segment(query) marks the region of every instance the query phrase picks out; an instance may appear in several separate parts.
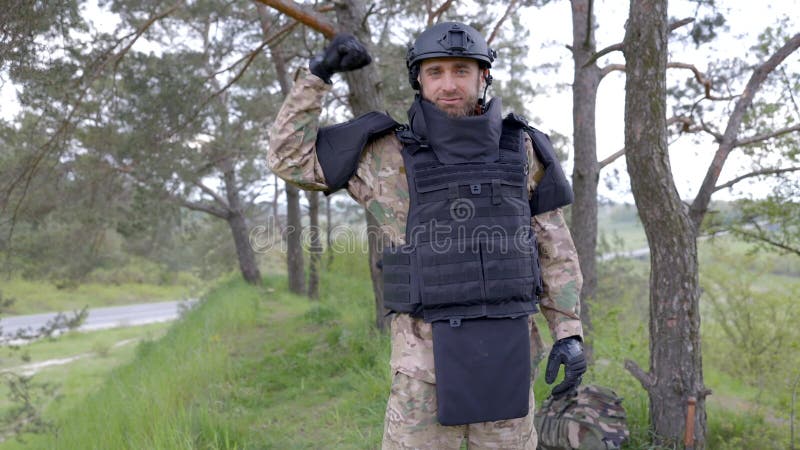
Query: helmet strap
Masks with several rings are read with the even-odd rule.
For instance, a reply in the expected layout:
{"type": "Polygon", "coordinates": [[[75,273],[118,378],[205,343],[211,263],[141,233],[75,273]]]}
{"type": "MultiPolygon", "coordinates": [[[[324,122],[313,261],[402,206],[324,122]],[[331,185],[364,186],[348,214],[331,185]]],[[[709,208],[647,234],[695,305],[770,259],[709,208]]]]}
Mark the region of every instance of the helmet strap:
{"type": "Polygon", "coordinates": [[[482,97],[478,102],[480,109],[481,114],[485,113],[486,109],[486,96],[489,85],[491,85],[493,79],[491,75],[487,73],[484,77],[485,82],[484,89],[482,97]]]}

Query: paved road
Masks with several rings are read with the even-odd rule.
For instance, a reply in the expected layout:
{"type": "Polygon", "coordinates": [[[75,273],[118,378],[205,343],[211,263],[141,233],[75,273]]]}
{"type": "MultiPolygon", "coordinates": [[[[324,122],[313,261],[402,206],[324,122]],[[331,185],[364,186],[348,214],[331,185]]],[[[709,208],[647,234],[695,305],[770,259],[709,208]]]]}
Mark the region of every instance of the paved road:
{"type": "MultiPolygon", "coordinates": [[[[176,301],[109,307],[90,309],[87,318],[78,330],[89,331],[128,326],[142,325],[152,323],[172,321],[178,318],[181,305],[187,306],[194,303],[195,299],[183,301],[176,301]]],[[[19,330],[29,328],[37,330],[55,317],[58,313],[46,313],[30,315],[5,317],[0,318],[0,326],[4,336],[13,335],[19,330]]]]}
{"type": "Polygon", "coordinates": [[[599,256],[600,261],[604,262],[619,258],[646,259],[649,255],[650,250],[647,246],[643,248],[637,249],[629,251],[611,252],[603,254],[599,256]]]}
{"type": "MultiPolygon", "coordinates": [[[[618,258],[625,258],[645,260],[649,258],[649,254],[650,252],[649,247],[644,247],[638,249],[627,251],[611,252],[603,254],[599,256],[600,261],[605,262],[618,258]]],[[[711,234],[706,234],[698,236],[698,241],[703,240],[712,239],[716,237],[723,236],[730,234],[730,231],[722,231],[711,234]]]]}

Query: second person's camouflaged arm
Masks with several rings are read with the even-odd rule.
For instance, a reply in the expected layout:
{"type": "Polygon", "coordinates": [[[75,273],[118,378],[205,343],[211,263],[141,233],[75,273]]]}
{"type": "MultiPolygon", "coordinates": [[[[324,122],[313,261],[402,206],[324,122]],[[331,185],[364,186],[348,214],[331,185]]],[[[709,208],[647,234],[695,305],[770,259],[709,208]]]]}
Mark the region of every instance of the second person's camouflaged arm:
{"type": "Polygon", "coordinates": [[[318,77],[313,75],[306,69],[300,69],[295,78],[295,83],[277,115],[269,131],[269,142],[267,160],[270,170],[285,181],[302,189],[323,191],[328,189],[323,172],[316,155],[315,144],[319,126],[319,118],[323,98],[332,88],[318,77]]]}
{"type": "Polygon", "coordinates": [[[543,284],[543,292],[540,298],[540,307],[548,322],[552,337],[556,340],[572,336],[584,336],[580,319],[580,293],[583,281],[576,250],[561,209],[536,215],[532,219],[532,225],[536,233],[539,246],[540,262],[543,284]]]}

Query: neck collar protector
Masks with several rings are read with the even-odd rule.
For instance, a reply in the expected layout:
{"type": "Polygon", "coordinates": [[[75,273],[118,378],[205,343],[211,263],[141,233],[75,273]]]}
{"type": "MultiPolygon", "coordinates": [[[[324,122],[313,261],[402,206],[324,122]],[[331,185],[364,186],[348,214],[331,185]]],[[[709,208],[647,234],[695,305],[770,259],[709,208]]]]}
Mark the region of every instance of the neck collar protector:
{"type": "Polygon", "coordinates": [[[444,164],[451,164],[485,162],[495,162],[499,157],[499,143],[502,130],[502,104],[500,98],[492,98],[486,107],[486,111],[480,115],[461,117],[450,117],[432,103],[417,96],[408,113],[410,127],[412,132],[433,150],[438,160],[444,164]]]}

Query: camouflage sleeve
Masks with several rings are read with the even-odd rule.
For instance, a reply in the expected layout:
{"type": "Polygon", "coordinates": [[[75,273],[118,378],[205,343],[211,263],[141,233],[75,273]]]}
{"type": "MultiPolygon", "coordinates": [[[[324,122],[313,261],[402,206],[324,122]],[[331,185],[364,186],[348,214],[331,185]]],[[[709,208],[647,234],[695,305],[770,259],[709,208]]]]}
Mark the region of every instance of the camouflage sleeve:
{"type": "MultiPolygon", "coordinates": [[[[579,295],[582,285],[582,277],[575,247],[561,209],[533,216],[531,222],[537,236],[540,262],[544,290],[540,299],[540,305],[543,314],[548,322],[551,334],[556,339],[577,335],[583,336],[580,318],[580,306],[579,295]]],[[[524,134],[529,164],[529,188],[532,192],[544,175],[544,167],[537,158],[529,134],[524,134]]]]}
{"type": "Polygon", "coordinates": [[[540,306],[544,315],[548,322],[552,336],[557,339],[573,336],[583,336],[580,314],[580,292],[583,281],[575,247],[561,209],[557,209],[537,215],[532,218],[532,225],[537,235],[541,269],[544,289],[540,299],[540,306]]]}
{"type": "Polygon", "coordinates": [[[268,167],[278,176],[289,183],[306,190],[327,190],[323,172],[315,153],[315,144],[319,126],[319,119],[323,97],[332,88],[319,78],[313,75],[306,69],[300,69],[297,74],[294,86],[282,105],[269,131],[268,167]]]}

